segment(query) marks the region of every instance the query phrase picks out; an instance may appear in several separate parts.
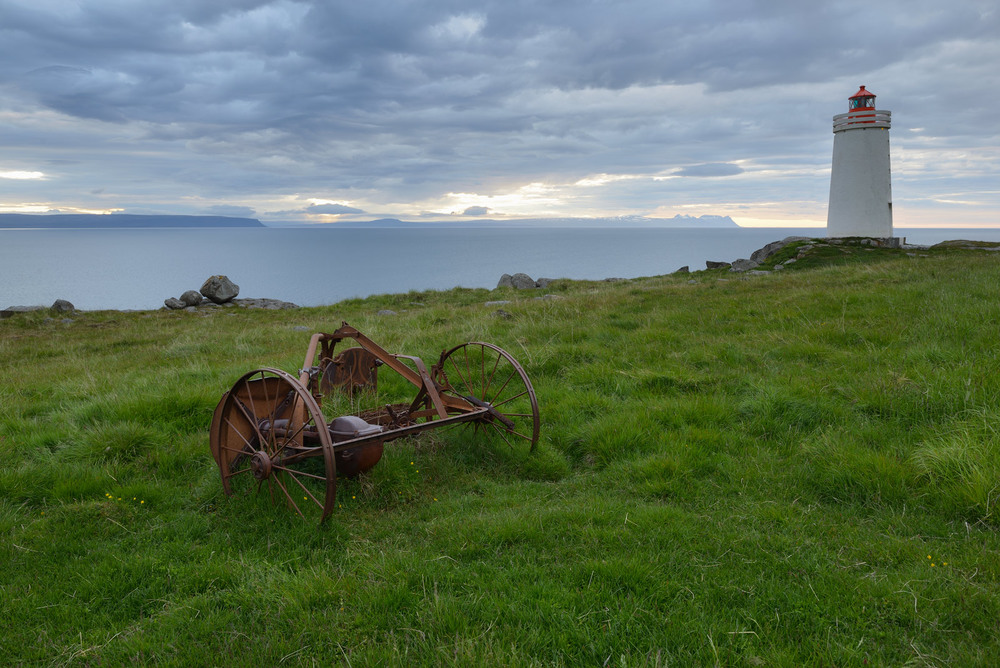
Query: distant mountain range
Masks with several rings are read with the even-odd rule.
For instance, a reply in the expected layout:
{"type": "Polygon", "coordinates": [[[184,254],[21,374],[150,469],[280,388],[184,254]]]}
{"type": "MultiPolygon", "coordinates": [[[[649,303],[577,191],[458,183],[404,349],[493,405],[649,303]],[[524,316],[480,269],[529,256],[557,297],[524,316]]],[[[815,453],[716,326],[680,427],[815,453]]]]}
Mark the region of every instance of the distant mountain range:
{"type": "Polygon", "coordinates": [[[556,227],[579,228],[613,227],[668,228],[736,228],[740,227],[728,216],[703,215],[699,217],[676,215],[672,218],[652,218],[640,216],[581,218],[466,219],[441,222],[419,221],[404,221],[394,218],[385,218],[368,221],[347,221],[309,224],[276,222],[266,225],[256,219],[220,216],[108,214],[25,214],[8,213],[0,215],[0,228],[44,229],[151,228],[281,227],[394,228],[461,228],[476,227],[533,228],[556,227]]]}
{"type": "MultiPolygon", "coordinates": [[[[403,221],[393,218],[385,218],[365,222],[351,221],[309,225],[316,226],[347,228],[401,228],[500,227],[538,228],[547,227],[570,227],[575,228],[600,227],[683,228],[740,228],[729,216],[704,215],[699,217],[680,215],[676,215],[672,218],[653,218],[638,216],[604,217],[600,218],[537,218],[515,219],[474,219],[439,222],[417,221],[403,221]]],[[[274,223],[273,226],[289,226],[295,224],[284,224],[274,223]]]]}
{"type": "Polygon", "coordinates": [[[24,214],[9,213],[0,215],[0,228],[57,229],[88,228],[191,228],[244,227],[266,227],[257,219],[220,216],[110,214],[103,215],[85,214],[24,214]]]}

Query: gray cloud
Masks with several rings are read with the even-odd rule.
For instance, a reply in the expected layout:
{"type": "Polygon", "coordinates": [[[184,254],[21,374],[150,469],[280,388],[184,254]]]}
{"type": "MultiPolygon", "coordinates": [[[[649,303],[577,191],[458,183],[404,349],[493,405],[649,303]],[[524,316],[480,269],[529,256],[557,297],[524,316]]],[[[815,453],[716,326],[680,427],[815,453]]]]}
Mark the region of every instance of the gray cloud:
{"type": "Polygon", "coordinates": [[[482,216],[487,215],[490,211],[489,207],[479,206],[470,206],[463,211],[463,215],[468,216],[482,216]]]}
{"type": "Polygon", "coordinates": [[[205,209],[204,213],[208,215],[236,217],[253,218],[257,215],[254,209],[250,207],[234,205],[213,205],[205,209]]]}
{"type": "Polygon", "coordinates": [[[303,212],[309,214],[359,214],[365,212],[360,209],[339,204],[322,204],[320,205],[312,205],[306,208],[303,212]]]}
{"type": "MultiPolygon", "coordinates": [[[[152,0],[139,5],[98,0],[58,6],[24,0],[5,0],[0,10],[0,141],[6,147],[0,169],[45,170],[45,182],[0,183],[0,205],[34,201],[64,208],[167,208],[182,213],[199,206],[244,206],[253,211],[300,212],[288,199],[325,197],[351,203],[309,213],[358,214],[379,209],[399,216],[437,206],[441,211],[487,208],[475,201],[447,200],[451,192],[502,197],[537,182],[560,188],[561,205],[585,214],[588,208],[623,214],[716,201],[734,207],[809,193],[814,211],[824,212],[831,144],[830,116],[846,109],[846,97],[864,82],[894,114],[895,208],[939,192],[977,190],[1000,176],[996,147],[1000,129],[1000,79],[993,64],[1000,58],[1000,15],[979,0],[960,0],[944,5],[926,0],[813,4],[782,0],[766,3],[714,0],[683,5],[650,0],[579,4],[555,0],[516,0],[331,3],[314,0],[152,0]],[[629,177],[573,190],[570,185],[602,174],[629,177]],[[738,175],[741,179],[683,179],[684,187],[658,177],[738,175]]],[[[976,198],[998,204],[995,192],[976,198]]]]}
{"type": "Polygon", "coordinates": [[[705,163],[683,167],[673,172],[674,175],[692,177],[714,177],[738,175],[745,171],[738,165],[727,163],[705,163]]]}

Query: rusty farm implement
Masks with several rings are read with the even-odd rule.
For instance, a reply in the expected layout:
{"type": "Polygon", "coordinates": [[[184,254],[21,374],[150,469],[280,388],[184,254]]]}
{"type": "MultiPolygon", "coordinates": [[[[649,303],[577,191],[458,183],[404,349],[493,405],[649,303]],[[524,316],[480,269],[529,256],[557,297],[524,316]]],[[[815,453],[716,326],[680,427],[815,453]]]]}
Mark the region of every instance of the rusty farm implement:
{"type": "Polygon", "coordinates": [[[223,396],[214,412],[209,441],[227,496],[239,490],[260,491],[265,484],[272,501],[289,507],[301,516],[325,521],[336,505],[337,474],[355,476],[372,468],[381,459],[384,442],[451,425],[466,424],[495,434],[509,445],[535,449],[539,435],[539,414],[535,392],[523,368],[509,353],[491,343],[469,342],[445,350],[430,368],[418,357],[389,353],[345,322],[333,334],[313,333],[299,376],[274,368],[260,368],[243,375],[223,396]],[[416,389],[411,401],[372,407],[327,421],[322,411],[322,399],[335,391],[361,398],[375,398],[380,366],[394,371],[416,389]],[[340,342],[355,342],[354,346],[335,350],[340,342]]]}

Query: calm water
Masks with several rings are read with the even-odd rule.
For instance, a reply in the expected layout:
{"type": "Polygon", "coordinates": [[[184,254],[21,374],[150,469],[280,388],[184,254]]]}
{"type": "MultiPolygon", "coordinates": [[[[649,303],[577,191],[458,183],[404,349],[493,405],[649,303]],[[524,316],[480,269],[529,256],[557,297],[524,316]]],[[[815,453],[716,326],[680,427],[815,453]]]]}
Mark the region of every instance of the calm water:
{"type": "MultiPolygon", "coordinates": [[[[732,260],[746,256],[765,244],[791,235],[819,236],[823,229],[639,229],[635,228],[567,229],[318,229],[243,228],[232,229],[40,230],[0,230],[0,308],[12,305],[50,304],[56,299],[67,299],[80,309],[153,309],[161,307],[164,299],[198,287],[212,274],[226,274],[240,286],[240,297],[273,297],[306,306],[329,304],[352,297],[461,286],[493,288],[503,273],[525,272],[533,277],[592,279],[661,275],[689,264],[692,270],[703,269],[705,260],[732,260]]],[[[947,239],[1000,240],[1000,229],[955,230],[913,229],[895,231],[912,243],[934,243],[947,239]]]]}

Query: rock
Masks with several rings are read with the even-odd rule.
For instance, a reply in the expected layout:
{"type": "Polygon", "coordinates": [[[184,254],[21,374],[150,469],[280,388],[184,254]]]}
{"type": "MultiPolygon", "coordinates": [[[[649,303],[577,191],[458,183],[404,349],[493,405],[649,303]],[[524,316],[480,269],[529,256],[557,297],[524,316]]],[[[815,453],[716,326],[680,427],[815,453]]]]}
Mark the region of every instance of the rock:
{"type": "Polygon", "coordinates": [[[512,319],[513,315],[503,309],[499,309],[493,313],[494,316],[499,318],[506,319],[512,319]]]}
{"type": "Polygon", "coordinates": [[[715,269],[728,268],[732,266],[729,262],[706,261],[706,268],[710,270],[715,269]]]}
{"type": "Polygon", "coordinates": [[[535,281],[536,288],[546,288],[553,282],[558,279],[546,278],[540,278],[535,281]]]}
{"type": "Polygon", "coordinates": [[[545,294],[545,295],[533,298],[536,300],[559,300],[566,299],[562,296],[553,294],[545,294]]]}
{"type": "Polygon", "coordinates": [[[382,309],[377,312],[377,315],[382,316],[394,316],[399,314],[395,311],[388,309],[382,309]]]}
{"type": "Polygon", "coordinates": [[[310,327],[303,326],[299,325],[301,326],[297,326],[293,327],[293,331],[302,332],[310,331],[310,327]]]}
{"type": "Polygon", "coordinates": [[[615,283],[627,281],[628,279],[623,278],[619,277],[610,277],[608,278],[602,279],[603,282],[611,283],[615,283]]]}
{"type": "Polygon", "coordinates": [[[757,276],[770,275],[771,272],[763,270],[748,270],[745,275],[752,275],[757,276]]]}
{"type": "Polygon", "coordinates": [[[57,299],[50,308],[50,310],[59,313],[68,313],[74,311],[75,309],[74,305],[70,302],[66,300],[61,299],[57,299]]]}
{"type": "Polygon", "coordinates": [[[493,301],[488,301],[483,304],[489,306],[497,306],[509,304],[511,302],[508,300],[497,300],[493,301]]]}
{"type": "MultiPolygon", "coordinates": [[[[296,304],[276,299],[264,298],[248,298],[244,299],[236,299],[231,302],[224,303],[222,306],[231,306],[236,305],[245,308],[253,308],[269,310],[279,310],[294,309],[301,308],[296,304]]],[[[214,304],[208,304],[205,306],[214,307],[214,304]]]]}
{"type": "Polygon", "coordinates": [[[206,280],[200,289],[200,293],[209,300],[217,304],[221,304],[232,301],[239,293],[239,286],[232,282],[227,276],[221,275],[215,275],[206,280]]]}
{"type": "Polygon", "coordinates": [[[536,282],[529,275],[522,273],[516,273],[512,275],[504,273],[497,284],[497,288],[511,287],[517,289],[532,289],[536,288],[536,282]]]}
{"type": "Polygon", "coordinates": [[[688,265],[686,265],[681,267],[674,272],[672,273],[677,274],[686,274],[690,273],[690,269],[688,265]]]}
{"type": "Polygon", "coordinates": [[[20,305],[18,306],[10,306],[0,312],[0,318],[8,318],[17,313],[25,313],[46,310],[49,308],[43,305],[38,305],[26,306],[20,305]]]}
{"type": "Polygon", "coordinates": [[[737,259],[731,263],[729,271],[734,272],[744,272],[755,269],[761,263],[748,259],[737,259]]]}
{"type": "Polygon", "coordinates": [[[525,273],[516,273],[510,277],[512,285],[515,289],[535,289],[536,285],[535,280],[525,273]]]}
{"type": "Polygon", "coordinates": [[[168,308],[173,310],[177,310],[182,309],[186,307],[185,303],[176,298],[171,297],[164,300],[164,305],[168,308]]]}
{"type": "Polygon", "coordinates": [[[774,264],[773,270],[777,271],[784,270],[784,268],[785,268],[783,264],[776,264],[775,266],[774,264]]]}
{"type": "Polygon", "coordinates": [[[770,243],[752,253],[750,259],[758,263],[762,263],[768,258],[789,244],[800,241],[805,241],[809,239],[808,237],[794,236],[790,236],[778,241],[770,243]]]}
{"type": "Polygon", "coordinates": [[[201,304],[202,300],[202,296],[200,292],[193,290],[186,291],[180,296],[179,300],[187,306],[197,306],[201,304]]]}

